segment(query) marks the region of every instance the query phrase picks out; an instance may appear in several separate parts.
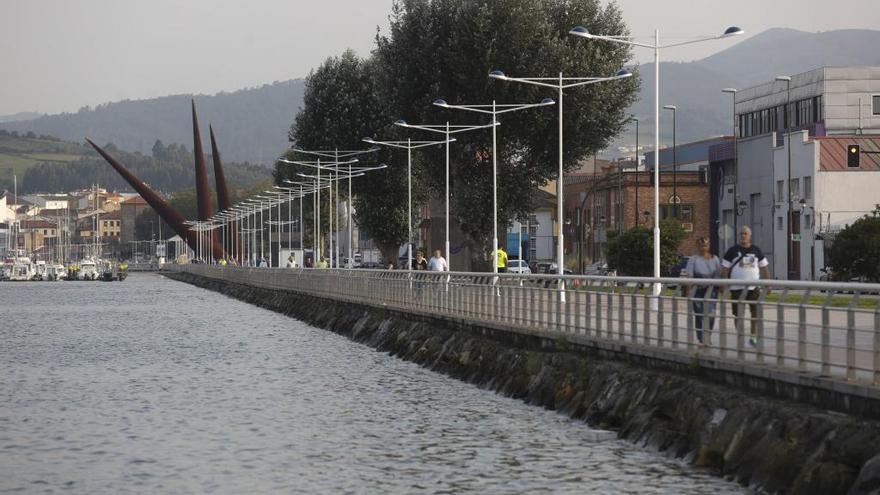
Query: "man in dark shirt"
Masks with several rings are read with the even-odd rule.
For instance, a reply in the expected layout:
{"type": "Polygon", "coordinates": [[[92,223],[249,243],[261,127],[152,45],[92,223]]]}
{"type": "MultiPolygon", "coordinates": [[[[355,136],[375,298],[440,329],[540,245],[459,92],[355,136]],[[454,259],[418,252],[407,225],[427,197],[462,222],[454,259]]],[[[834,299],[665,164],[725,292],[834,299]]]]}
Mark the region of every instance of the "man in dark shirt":
{"type": "MultiPolygon", "coordinates": [[[[752,232],[748,226],[743,226],[740,231],[740,242],[728,250],[723,257],[721,277],[735,280],[752,281],[770,278],[768,268],[769,263],[758,246],[751,244],[752,232]]],[[[731,298],[736,301],[740,301],[745,289],[745,301],[756,301],[760,298],[760,289],[756,286],[744,285],[731,285],[731,298]]],[[[756,317],[757,303],[751,302],[749,308],[751,316],[750,323],[751,336],[749,341],[752,346],[757,346],[757,322],[756,317]]],[[[740,303],[735,301],[732,305],[732,311],[737,320],[737,326],[740,322],[740,303]]]]}

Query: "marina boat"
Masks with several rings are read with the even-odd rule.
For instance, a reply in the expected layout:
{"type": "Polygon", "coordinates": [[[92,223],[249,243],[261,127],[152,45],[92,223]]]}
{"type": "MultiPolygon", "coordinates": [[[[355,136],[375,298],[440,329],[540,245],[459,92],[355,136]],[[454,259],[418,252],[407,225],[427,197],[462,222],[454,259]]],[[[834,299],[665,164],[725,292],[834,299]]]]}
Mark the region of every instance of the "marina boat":
{"type": "Polygon", "coordinates": [[[29,281],[33,279],[35,275],[34,267],[29,258],[25,257],[17,257],[13,262],[9,277],[9,281],[29,281]]]}
{"type": "Polygon", "coordinates": [[[45,280],[52,281],[58,281],[63,280],[67,278],[67,271],[63,264],[54,264],[52,265],[48,265],[45,280]]]}
{"type": "Polygon", "coordinates": [[[79,280],[90,281],[97,280],[99,276],[98,268],[96,262],[90,259],[85,259],[80,262],[79,267],[79,280]]]}
{"type": "Polygon", "coordinates": [[[34,273],[31,280],[38,281],[42,281],[47,279],[47,265],[45,261],[40,260],[36,262],[33,266],[34,270],[34,273]]]}

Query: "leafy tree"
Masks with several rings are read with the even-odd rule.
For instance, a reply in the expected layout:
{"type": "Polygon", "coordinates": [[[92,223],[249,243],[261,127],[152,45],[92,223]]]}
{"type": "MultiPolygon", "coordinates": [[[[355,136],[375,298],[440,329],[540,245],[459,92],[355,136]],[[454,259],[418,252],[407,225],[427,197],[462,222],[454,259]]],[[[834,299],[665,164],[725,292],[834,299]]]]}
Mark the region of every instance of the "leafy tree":
{"type": "MultiPolygon", "coordinates": [[[[639,276],[653,276],[653,229],[645,227],[638,226],[618,234],[614,232],[609,234],[608,249],[608,261],[609,267],[616,270],[620,275],[639,276]]],[[[660,227],[661,274],[665,274],[678,263],[678,247],[686,235],[679,222],[670,219],[662,220],[660,227]]]]}
{"type": "MultiPolygon", "coordinates": [[[[498,67],[513,76],[586,76],[612,76],[630,57],[630,49],[623,45],[584,42],[566,34],[571,27],[579,24],[606,34],[627,34],[619,9],[613,3],[603,8],[597,0],[510,0],[502,3],[488,0],[400,0],[393,5],[388,36],[377,36],[375,50],[368,60],[358,60],[351,52],[327,62],[309,77],[302,109],[291,130],[290,138],[304,148],[346,146],[369,134],[385,139],[410,136],[419,139],[439,137],[390,128],[389,123],[401,118],[413,123],[486,123],[488,118],[432,107],[431,102],[440,96],[451,103],[514,103],[537,102],[546,97],[558,98],[555,92],[527,85],[491,81],[487,72],[498,67]]],[[[499,216],[501,225],[532,210],[533,190],[557,176],[557,112],[546,108],[502,116],[498,134],[499,216]]],[[[629,79],[574,89],[566,92],[563,125],[566,138],[563,157],[565,170],[571,170],[581,158],[606,146],[626,120],[625,109],[635,100],[638,78],[629,79]]],[[[492,219],[491,156],[491,132],[460,133],[452,149],[452,214],[478,252],[483,252],[490,236],[492,219]]],[[[360,225],[382,244],[396,245],[405,240],[406,225],[405,204],[405,153],[384,151],[380,158],[391,166],[385,175],[374,174],[359,180],[356,203],[360,225]]],[[[420,203],[430,195],[440,196],[444,190],[443,149],[414,152],[413,176],[415,196],[420,203]]]]}
{"type": "Polygon", "coordinates": [[[864,277],[865,281],[875,283],[880,281],[880,205],[877,205],[872,213],[857,220],[839,232],[827,252],[828,256],[827,264],[833,269],[841,280],[848,280],[858,277],[864,277]]]}

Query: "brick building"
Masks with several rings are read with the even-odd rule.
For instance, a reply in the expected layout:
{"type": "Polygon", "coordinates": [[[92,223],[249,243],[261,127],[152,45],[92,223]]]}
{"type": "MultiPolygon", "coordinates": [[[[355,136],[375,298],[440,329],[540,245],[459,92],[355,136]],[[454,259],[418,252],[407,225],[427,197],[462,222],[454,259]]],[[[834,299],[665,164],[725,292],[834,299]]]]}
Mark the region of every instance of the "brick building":
{"type": "MultiPolygon", "coordinates": [[[[654,216],[654,201],[653,170],[634,170],[631,164],[621,163],[619,167],[615,166],[604,167],[602,175],[566,178],[566,241],[566,250],[569,254],[567,265],[581,272],[586,265],[606,258],[608,234],[613,231],[630,229],[638,225],[652,227],[654,216]]],[[[690,254],[696,251],[696,239],[709,235],[709,192],[708,177],[704,171],[679,171],[673,182],[673,174],[664,170],[661,174],[660,191],[660,219],[677,217],[687,235],[680,245],[680,253],[690,254]]]]}

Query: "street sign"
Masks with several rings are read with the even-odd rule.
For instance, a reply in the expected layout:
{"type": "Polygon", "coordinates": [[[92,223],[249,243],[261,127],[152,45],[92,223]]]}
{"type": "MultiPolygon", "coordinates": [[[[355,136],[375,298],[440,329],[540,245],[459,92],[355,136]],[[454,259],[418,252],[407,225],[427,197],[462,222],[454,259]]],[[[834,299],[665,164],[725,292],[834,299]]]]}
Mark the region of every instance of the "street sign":
{"type": "Polygon", "coordinates": [[[801,234],[791,234],[791,241],[798,242],[799,242],[803,239],[802,238],[801,234]]]}

